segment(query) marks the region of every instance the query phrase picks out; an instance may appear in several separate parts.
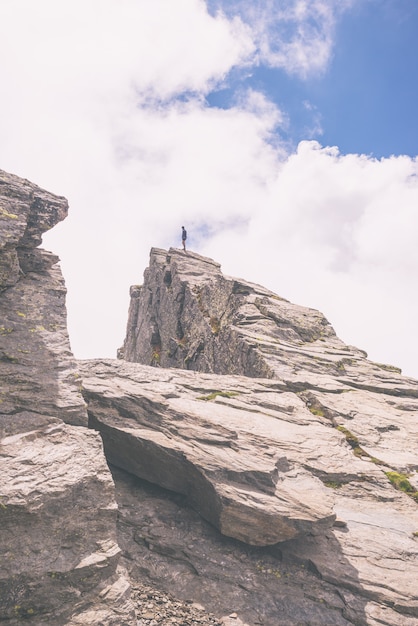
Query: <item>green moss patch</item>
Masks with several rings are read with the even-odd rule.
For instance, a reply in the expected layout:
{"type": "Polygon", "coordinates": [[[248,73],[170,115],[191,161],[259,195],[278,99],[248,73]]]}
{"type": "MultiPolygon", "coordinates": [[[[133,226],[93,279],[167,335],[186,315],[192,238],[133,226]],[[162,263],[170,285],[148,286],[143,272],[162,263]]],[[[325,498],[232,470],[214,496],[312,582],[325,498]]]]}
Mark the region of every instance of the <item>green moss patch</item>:
{"type": "Polygon", "coordinates": [[[209,401],[214,400],[217,396],[230,398],[239,395],[238,392],[230,391],[215,391],[205,396],[199,396],[197,399],[205,401],[209,401]]]}
{"type": "Polygon", "coordinates": [[[397,490],[402,491],[410,496],[418,502],[418,493],[412,485],[409,480],[408,476],[404,474],[393,471],[389,471],[385,473],[391,483],[397,490]]]}
{"type": "Polygon", "coordinates": [[[333,481],[329,480],[330,481],[324,481],[324,485],[329,488],[336,489],[337,489],[341,488],[343,483],[337,481],[333,481]]]}
{"type": "Polygon", "coordinates": [[[325,417],[323,410],[319,407],[312,406],[308,406],[309,410],[313,415],[321,417],[325,417]]]}

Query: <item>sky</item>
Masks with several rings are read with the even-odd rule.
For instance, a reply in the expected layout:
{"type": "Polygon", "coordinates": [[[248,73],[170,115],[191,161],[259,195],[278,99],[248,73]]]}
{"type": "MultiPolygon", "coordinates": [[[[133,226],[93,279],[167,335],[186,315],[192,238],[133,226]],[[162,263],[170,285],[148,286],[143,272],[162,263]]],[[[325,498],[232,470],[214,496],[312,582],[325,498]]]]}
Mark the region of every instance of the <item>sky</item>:
{"type": "Polygon", "coordinates": [[[23,177],[70,200],[69,218],[44,235],[42,246],[59,255],[67,287],[68,325],[72,350],[77,358],[114,357],[124,340],[129,302],[129,286],[142,283],[151,247],[181,247],[181,225],[187,226],[189,249],[220,261],[224,273],[259,283],[295,303],[322,311],[343,341],[367,351],[370,359],[402,368],[404,374],[418,378],[418,119],[418,1],[412,0],[62,0],[0,0],[1,95],[0,100],[0,168],[23,177]]]}

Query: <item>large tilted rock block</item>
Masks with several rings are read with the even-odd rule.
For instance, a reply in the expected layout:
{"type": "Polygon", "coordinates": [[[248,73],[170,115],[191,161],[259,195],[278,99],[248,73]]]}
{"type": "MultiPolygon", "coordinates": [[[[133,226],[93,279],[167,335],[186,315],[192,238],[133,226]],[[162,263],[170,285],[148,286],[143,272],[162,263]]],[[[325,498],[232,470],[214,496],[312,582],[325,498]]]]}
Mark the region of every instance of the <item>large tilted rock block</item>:
{"type": "Polygon", "coordinates": [[[182,370],[169,370],[116,360],[79,362],[91,426],[101,431],[107,456],[111,463],[139,477],[186,496],[190,504],[225,535],[256,546],[277,544],[271,548],[286,558],[307,564],[323,580],[336,587],[355,623],[417,626],[418,622],[418,596],[415,582],[418,576],[418,507],[413,495],[396,490],[389,480],[390,473],[408,472],[411,482],[418,488],[416,470],[416,398],[387,394],[384,385],[378,393],[340,386],[328,391],[295,391],[279,380],[214,375],[182,370]],[[363,430],[357,413],[353,418],[357,438],[346,428],[354,398],[366,419],[363,430]],[[369,622],[359,617],[360,605],[370,617],[369,622]],[[389,450],[389,434],[394,434],[393,447],[389,450]]]}
{"type": "Polygon", "coordinates": [[[80,376],[70,348],[66,322],[65,287],[56,256],[37,248],[43,233],[67,215],[68,204],[64,198],[53,195],[22,179],[0,171],[0,539],[0,618],[12,626],[28,623],[38,626],[49,623],[59,626],[77,624],[130,625],[135,623],[129,596],[129,583],[118,565],[120,552],[116,542],[116,508],[113,482],[105,461],[100,436],[87,429],[87,410],[80,391],[80,376]]]}
{"type": "MultiPolygon", "coordinates": [[[[297,396],[279,393],[266,381],[262,384],[250,383],[245,378],[213,377],[184,372],[175,372],[116,361],[97,362],[80,363],[85,397],[88,402],[91,426],[99,429],[103,437],[107,458],[113,464],[166,488],[186,495],[193,507],[224,534],[254,545],[269,545],[289,539],[302,533],[316,533],[333,524],[333,494],[308,467],[308,458],[325,456],[330,448],[341,445],[341,435],[332,429],[325,429],[310,413],[297,396]]],[[[344,469],[344,450],[340,460],[339,472],[352,471],[348,464],[344,469]]]]}

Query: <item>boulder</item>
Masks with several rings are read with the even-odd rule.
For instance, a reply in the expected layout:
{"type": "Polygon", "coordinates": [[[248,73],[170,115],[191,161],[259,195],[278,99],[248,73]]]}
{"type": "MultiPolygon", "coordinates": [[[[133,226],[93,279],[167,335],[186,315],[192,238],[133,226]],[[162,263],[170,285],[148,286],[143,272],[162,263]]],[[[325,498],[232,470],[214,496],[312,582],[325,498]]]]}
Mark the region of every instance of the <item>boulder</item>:
{"type": "MultiPolygon", "coordinates": [[[[270,547],[254,547],[221,535],[216,529],[188,507],[183,497],[136,478],[113,467],[119,510],[119,541],[133,586],[146,584],[164,590],[189,605],[196,603],[217,616],[223,624],[234,624],[227,617],[234,612],[245,626],[364,626],[417,626],[418,619],[412,602],[417,593],[413,590],[407,606],[405,599],[416,581],[416,555],[410,552],[410,535],[401,520],[400,529],[390,528],[395,518],[385,519],[384,504],[379,528],[374,526],[376,518],[351,519],[346,526],[341,518],[335,527],[313,537],[307,535],[270,547]],[[341,540],[350,536],[357,542],[361,529],[365,530],[361,542],[349,545],[341,540]],[[360,532],[351,535],[357,524],[360,532]]],[[[361,498],[357,504],[366,510],[374,500],[361,498]]],[[[356,484],[354,480],[351,485],[353,494],[356,484]]]]}
{"type": "Polygon", "coordinates": [[[124,573],[119,567],[120,549],[117,543],[116,530],[117,505],[114,499],[114,485],[103,454],[101,442],[93,431],[65,424],[59,419],[41,417],[33,412],[18,413],[18,423],[1,441],[0,471],[2,478],[0,506],[1,563],[0,590],[0,616],[11,624],[21,624],[23,620],[36,624],[52,623],[58,625],[82,623],[103,624],[115,626],[133,624],[133,614],[129,599],[129,585],[124,573]],[[77,621],[86,613],[96,614],[96,622],[77,621]]]}

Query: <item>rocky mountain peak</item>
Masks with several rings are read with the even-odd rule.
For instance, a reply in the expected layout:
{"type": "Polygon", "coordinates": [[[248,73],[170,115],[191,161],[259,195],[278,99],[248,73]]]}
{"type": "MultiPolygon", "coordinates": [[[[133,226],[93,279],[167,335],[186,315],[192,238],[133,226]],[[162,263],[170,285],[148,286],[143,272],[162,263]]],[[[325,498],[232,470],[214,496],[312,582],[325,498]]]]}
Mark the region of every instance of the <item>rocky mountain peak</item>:
{"type": "Polygon", "coordinates": [[[289,351],[301,350],[301,346],[309,345],[311,352],[325,353],[323,341],[336,352],[343,346],[336,338],[334,330],[322,314],[317,311],[292,304],[262,286],[240,279],[223,276],[219,263],[195,253],[171,249],[167,251],[152,248],[149,266],[145,272],[143,285],[131,287],[131,300],[126,339],[120,354],[126,360],[156,365],[225,374],[238,374],[253,377],[273,377],[286,367],[289,351]]]}
{"type": "Polygon", "coordinates": [[[126,337],[118,356],[124,360],[162,367],[170,367],[229,375],[234,374],[255,377],[279,378],[294,389],[323,388],[343,389],[346,384],[357,387],[386,389],[388,393],[416,395],[416,383],[402,376],[399,368],[369,361],[365,352],[340,340],[324,315],[317,310],[293,304],[264,287],[241,279],[224,276],[219,263],[192,252],[184,252],[173,248],[168,251],[152,248],[149,267],[144,271],[144,284],[132,286],[126,337]]]}

